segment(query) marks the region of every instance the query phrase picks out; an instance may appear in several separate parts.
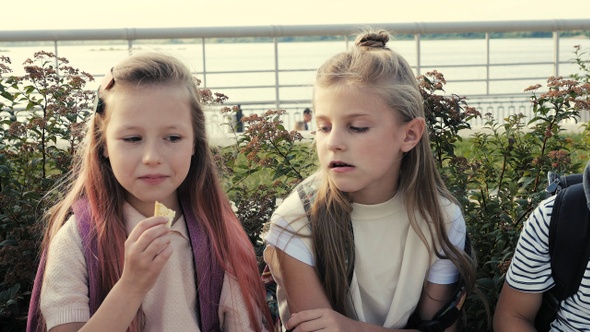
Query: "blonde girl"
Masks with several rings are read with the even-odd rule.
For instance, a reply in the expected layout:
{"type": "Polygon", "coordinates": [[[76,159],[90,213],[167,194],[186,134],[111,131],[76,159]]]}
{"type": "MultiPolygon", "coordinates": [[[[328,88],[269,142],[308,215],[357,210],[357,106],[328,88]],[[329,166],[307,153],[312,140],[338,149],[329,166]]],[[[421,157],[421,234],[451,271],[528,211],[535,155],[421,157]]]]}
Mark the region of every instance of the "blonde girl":
{"type": "MultiPolygon", "coordinates": [[[[466,237],[465,222],[457,202],[446,188],[435,166],[428,138],[421,95],[412,69],[401,56],[386,46],[390,36],[386,31],[368,31],[357,38],[351,50],[335,55],[319,68],[314,88],[313,107],[317,131],[315,139],[320,168],[317,173],[305,181],[276,210],[265,238],[269,244],[265,252],[265,259],[277,281],[281,319],[285,328],[294,331],[389,331],[408,328],[427,330],[426,325],[454,294],[460,275],[469,291],[473,285],[475,274],[473,262],[463,250],[466,237]]],[[[441,328],[451,332],[456,326],[451,322],[441,328]]]]}
{"type": "Polygon", "coordinates": [[[224,195],[218,181],[206,134],[204,113],[200,104],[195,81],[189,69],[176,58],[157,53],[144,53],[126,58],[107,74],[99,89],[95,113],[89,121],[85,143],[80,148],[63,198],[48,212],[48,224],[43,246],[46,256],[40,299],[40,308],[46,328],[51,331],[264,331],[263,319],[267,309],[253,248],[224,195]],[[89,224],[89,236],[94,238],[97,251],[86,257],[80,230],[82,218],[89,224]],[[176,212],[170,227],[164,217],[154,217],[154,201],[159,201],[176,212]],[[96,264],[97,272],[91,269],[96,264]]]}

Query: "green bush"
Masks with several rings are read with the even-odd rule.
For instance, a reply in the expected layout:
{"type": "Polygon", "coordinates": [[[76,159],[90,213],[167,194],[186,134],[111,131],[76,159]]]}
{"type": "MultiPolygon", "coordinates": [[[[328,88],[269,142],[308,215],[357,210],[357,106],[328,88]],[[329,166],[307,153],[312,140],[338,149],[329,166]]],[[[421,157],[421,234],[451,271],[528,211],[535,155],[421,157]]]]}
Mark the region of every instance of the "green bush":
{"type": "MultiPolygon", "coordinates": [[[[575,55],[580,71],[570,79],[550,78],[547,83],[548,93],[537,94],[540,85],[529,88],[535,117],[527,119],[521,114],[511,114],[502,125],[488,114],[481,115],[468,105],[468,99],[444,92],[445,77],[434,71],[418,77],[424,103],[433,152],[440,171],[449,188],[461,202],[471,238],[478,258],[478,287],[483,297],[472,296],[468,299],[466,315],[459,329],[467,331],[489,331],[491,315],[524,220],[543,197],[547,172],[551,170],[566,173],[581,171],[589,157],[590,129],[586,125],[583,133],[574,134],[564,131],[563,122],[579,119],[579,112],[588,111],[589,69],[585,66],[587,54],[576,48],[575,55]],[[486,126],[469,137],[462,137],[461,130],[470,129],[468,120],[483,115],[487,120],[486,126]]],[[[80,134],[95,94],[83,88],[93,77],[69,66],[67,60],[45,52],[40,52],[24,64],[25,76],[11,75],[10,58],[0,56],[0,325],[6,331],[23,330],[43,226],[41,220],[45,209],[44,196],[60,194],[47,191],[67,173],[74,151],[81,138],[80,134]]],[[[235,206],[236,212],[260,257],[263,246],[260,235],[278,201],[289,193],[292,188],[315,170],[317,162],[312,141],[295,131],[286,131],[281,120],[284,111],[270,110],[262,114],[243,117],[244,133],[234,133],[235,143],[225,147],[212,147],[224,188],[235,206]]],[[[221,105],[228,99],[225,95],[200,88],[202,102],[211,107],[220,107],[222,112],[229,115],[236,110],[221,105]]]]}
{"type": "MultiPolygon", "coordinates": [[[[236,212],[256,250],[261,270],[263,267],[262,256],[263,244],[260,236],[265,222],[269,220],[272,213],[277,205],[277,199],[284,197],[300,182],[312,173],[316,167],[316,156],[309,139],[304,138],[299,132],[286,130],[280,117],[286,112],[282,110],[269,110],[261,115],[254,114],[242,117],[244,130],[243,134],[239,134],[231,127],[236,143],[223,149],[219,148],[214,149],[216,160],[221,173],[221,177],[224,188],[229,198],[236,206],[236,212]]],[[[221,112],[228,115],[228,124],[232,113],[237,110],[224,107],[221,112]]]]}
{"type": "MultiPolygon", "coordinates": [[[[531,93],[531,100],[534,116],[529,120],[521,114],[511,114],[502,126],[488,114],[484,115],[488,123],[468,140],[468,154],[450,159],[441,167],[447,183],[461,201],[469,232],[475,247],[478,259],[478,286],[493,312],[517,241],[524,222],[540,201],[546,197],[547,173],[553,171],[568,174],[582,171],[588,159],[590,131],[587,124],[581,125],[585,129],[581,135],[565,131],[563,124],[567,121],[579,121],[581,111],[590,111],[590,89],[588,68],[580,66],[580,73],[569,79],[551,76],[547,81],[547,93],[537,94],[540,84],[525,89],[531,93]]],[[[467,305],[465,331],[485,331],[490,329],[485,307],[477,298],[471,297],[467,305]]],[[[577,63],[585,63],[582,58],[587,55],[576,48],[577,63]]]]}
{"type": "Polygon", "coordinates": [[[40,52],[34,54],[33,60],[28,60],[23,64],[26,75],[20,76],[11,75],[10,58],[0,56],[0,283],[0,325],[6,330],[24,330],[29,297],[36,270],[37,255],[43,228],[41,221],[44,210],[43,198],[49,190],[68,171],[74,149],[81,140],[81,131],[93,100],[93,93],[83,89],[86,82],[93,77],[70,66],[65,58],[56,58],[52,53],[40,52]]]}

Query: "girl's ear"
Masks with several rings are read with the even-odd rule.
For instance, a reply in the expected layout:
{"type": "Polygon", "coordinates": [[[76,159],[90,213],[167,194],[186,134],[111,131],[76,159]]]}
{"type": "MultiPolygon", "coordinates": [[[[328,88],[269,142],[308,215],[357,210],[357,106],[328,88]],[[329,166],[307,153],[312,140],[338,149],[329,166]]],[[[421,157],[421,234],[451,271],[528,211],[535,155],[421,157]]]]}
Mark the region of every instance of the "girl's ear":
{"type": "Polygon", "coordinates": [[[403,126],[405,130],[405,137],[401,149],[403,152],[407,152],[411,150],[418,144],[422,137],[424,133],[426,124],[424,118],[420,117],[414,119],[407,123],[403,126]]]}
{"type": "Polygon", "coordinates": [[[108,150],[106,144],[105,144],[102,149],[103,150],[102,154],[104,158],[108,159],[109,158],[108,154],[108,150]]]}

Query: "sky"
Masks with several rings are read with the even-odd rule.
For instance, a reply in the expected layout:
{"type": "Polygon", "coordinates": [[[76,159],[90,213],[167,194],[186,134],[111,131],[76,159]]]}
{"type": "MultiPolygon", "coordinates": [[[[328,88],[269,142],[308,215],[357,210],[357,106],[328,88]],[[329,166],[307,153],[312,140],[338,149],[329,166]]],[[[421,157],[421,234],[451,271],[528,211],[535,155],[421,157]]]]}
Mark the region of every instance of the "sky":
{"type": "Polygon", "coordinates": [[[229,26],[305,25],[314,24],[358,24],[412,22],[448,22],[534,20],[590,19],[590,0],[569,0],[563,1],[545,0],[344,0],[130,0],[2,0],[0,7],[0,31],[16,30],[91,29],[229,26]]]}

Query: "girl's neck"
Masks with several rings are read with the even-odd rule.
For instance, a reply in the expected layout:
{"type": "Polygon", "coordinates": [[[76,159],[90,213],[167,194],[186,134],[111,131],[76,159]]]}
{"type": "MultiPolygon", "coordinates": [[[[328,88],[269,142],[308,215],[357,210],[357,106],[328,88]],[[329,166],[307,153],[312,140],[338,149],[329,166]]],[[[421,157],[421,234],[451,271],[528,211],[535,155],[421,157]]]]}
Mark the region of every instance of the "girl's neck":
{"type": "Polygon", "coordinates": [[[372,195],[367,195],[366,192],[350,193],[353,202],[358,204],[367,205],[373,205],[380,204],[386,202],[390,200],[397,195],[398,190],[397,185],[392,192],[386,194],[372,195]]]}

